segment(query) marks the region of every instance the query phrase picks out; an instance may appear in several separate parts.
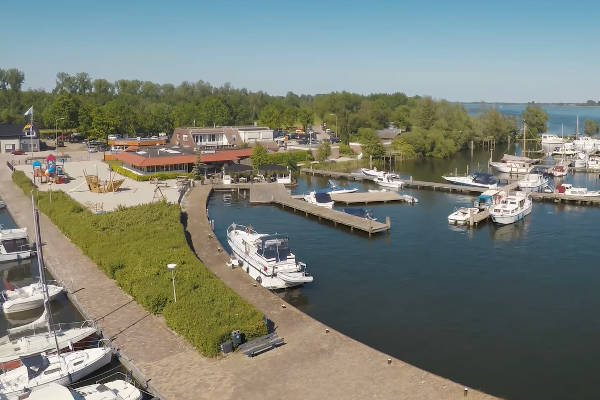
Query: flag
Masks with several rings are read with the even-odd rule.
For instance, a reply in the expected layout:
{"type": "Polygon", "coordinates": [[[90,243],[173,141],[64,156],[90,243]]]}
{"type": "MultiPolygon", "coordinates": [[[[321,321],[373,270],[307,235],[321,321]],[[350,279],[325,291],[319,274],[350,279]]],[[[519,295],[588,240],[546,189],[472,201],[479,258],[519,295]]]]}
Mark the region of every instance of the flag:
{"type": "Polygon", "coordinates": [[[24,116],[32,115],[33,113],[33,106],[32,106],[25,112],[24,116]]]}
{"type": "Polygon", "coordinates": [[[34,136],[35,138],[35,134],[33,125],[29,123],[28,123],[24,126],[23,130],[25,133],[25,137],[34,136]]]}

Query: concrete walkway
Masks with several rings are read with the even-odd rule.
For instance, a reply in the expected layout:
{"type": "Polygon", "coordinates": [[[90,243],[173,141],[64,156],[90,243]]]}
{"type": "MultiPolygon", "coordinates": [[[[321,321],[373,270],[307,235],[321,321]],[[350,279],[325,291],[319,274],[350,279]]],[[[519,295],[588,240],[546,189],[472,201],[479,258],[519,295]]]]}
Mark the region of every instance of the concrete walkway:
{"type": "MultiPolygon", "coordinates": [[[[42,235],[47,266],[54,276],[66,286],[87,317],[97,319],[106,336],[114,338],[114,344],[149,380],[150,386],[165,400],[208,399],[317,399],[328,398],[361,399],[368,398],[391,399],[464,399],[462,386],[414,367],[394,358],[388,366],[388,356],[351,339],[333,330],[326,334],[325,326],[289,305],[283,308],[281,299],[260,287],[254,287],[252,282],[242,271],[225,268],[226,255],[219,251],[221,246],[212,235],[206,216],[206,202],[209,192],[208,186],[199,186],[191,192],[186,201],[188,224],[196,252],[211,270],[242,296],[275,321],[279,335],[286,339],[286,345],[254,358],[249,358],[237,353],[225,357],[209,359],[203,357],[183,339],[168,329],[162,318],[150,315],[127,295],[53,225],[46,216],[41,215],[42,235]]],[[[0,195],[7,204],[9,211],[19,226],[25,226],[33,233],[30,201],[11,180],[11,172],[5,165],[6,159],[0,154],[0,195]]],[[[485,399],[493,397],[471,390],[467,398],[485,399]]]]}

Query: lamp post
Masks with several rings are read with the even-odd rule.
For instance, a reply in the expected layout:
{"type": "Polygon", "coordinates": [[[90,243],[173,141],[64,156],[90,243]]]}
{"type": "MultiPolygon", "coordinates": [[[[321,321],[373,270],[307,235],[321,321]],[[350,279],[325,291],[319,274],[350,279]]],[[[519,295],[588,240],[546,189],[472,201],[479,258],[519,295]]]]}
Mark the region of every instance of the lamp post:
{"type": "Polygon", "coordinates": [[[58,141],[57,136],[58,138],[57,132],[58,130],[57,125],[59,120],[63,120],[67,118],[64,117],[59,118],[55,119],[55,140],[56,150],[58,150],[58,141]]]}
{"type": "Polygon", "coordinates": [[[176,295],[175,284],[174,275],[174,271],[177,266],[177,264],[168,264],[167,267],[170,271],[171,269],[172,283],[173,290],[174,302],[178,301],[177,300],[176,295]]]}
{"type": "Polygon", "coordinates": [[[330,113],[330,115],[334,115],[336,118],[336,124],[335,131],[336,129],[335,135],[337,139],[338,135],[338,117],[336,113],[330,113]]]}

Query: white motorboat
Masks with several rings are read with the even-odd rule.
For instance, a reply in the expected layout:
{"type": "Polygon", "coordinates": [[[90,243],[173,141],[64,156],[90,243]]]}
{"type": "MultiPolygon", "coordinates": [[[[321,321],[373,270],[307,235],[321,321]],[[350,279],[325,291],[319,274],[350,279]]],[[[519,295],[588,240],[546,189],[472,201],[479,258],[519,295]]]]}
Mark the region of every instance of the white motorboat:
{"type": "Polygon", "coordinates": [[[497,178],[490,174],[479,172],[474,172],[467,176],[442,176],[443,179],[454,184],[462,185],[466,186],[483,187],[489,189],[493,189],[497,188],[497,178]]]}
{"type": "Polygon", "coordinates": [[[587,161],[587,168],[591,170],[597,171],[600,170],[600,157],[598,156],[590,156],[587,161]]]}
{"type": "Polygon", "coordinates": [[[448,224],[464,225],[468,224],[471,218],[483,211],[478,208],[473,207],[469,208],[465,207],[461,207],[452,213],[448,216],[448,224]]]}
{"type": "Polygon", "coordinates": [[[24,398],[23,396],[35,388],[39,388],[52,383],[66,385],[76,382],[81,379],[110,363],[112,356],[111,348],[106,347],[95,348],[75,351],[63,354],[45,355],[44,353],[21,358],[21,366],[0,375],[0,399],[15,400],[24,398]]]}
{"type": "Polygon", "coordinates": [[[41,388],[35,390],[29,395],[28,400],[121,400],[141,400],[143,396],[140,390],[133,385],[123,380],[116,380],[108,382],[79,387],[75,389],[68,389],[67,387],[54,383],[49,384],[41,388]]]}
{"type": "Polygon", "coordinates": [[[347,187],[343,187],[337,186],[335,182],[331,180],[329,180],[329,186],[328,188],[320,189],[316,190],[316,193],[340,194],[349,193],[353,193],[358,191],[358,188],[354,187],[351,188],[347,187]]]}
{"type": "Polygon", "coordinates": [[[0,201],[0,209],[6,208],[6,203],[1,200],[0,201]]]}
{"type": "Polygon", "coordinates": [[[361,172],[362,174],[371,178],[373,178],[383,176],[383,174],[386,172],[377,170],[377,168],[369,169],[365,168],[361,168],[361,172]]]}
{"type": "Polygon", "coordinates": [[[538,191],[544,187],[548,185],[548,180],[540,174],[534,174],[532,173],[527,175],[522,179],[518,181],[518,186],[521,190],[528,191],[538,191]]]}
{"type": "Polygon", "coordinates": [[[591,191],[586,188],[580,187],[573,187],[572,184],[562,183],[564,184],[559,184],[556,188],[556,192],[562,194],[569,196],[588,197],[600,197],[600,191],[591,191]]]}
{"type": "Polygon", "coordinates": [[[527,194],[520,192],[515,192],[515,194],[504,197],[499,201],[499,203],[490,208],[490,215],[493,221],[496,223],[504,225],[516,222],[522,219],[530,213],[532,209],[532,200],[527,194]]]}
{"type": "Polygon", "coordinates": [[[374,178],[374,182],[378,184],[379,186],[396,189],[401,189],[405,183],[401,180],[400,180],[398,175],[390,173],[383,173],[383,174],[374,178]]]}
{"type": "Polygon", "coordinates": [[[590,137],[586,136],[580,136],[573,141],[574,149],[585,152],[590,153],[596,150],[599,146],[599,141],[590,137]]]}
{"type": "Polygon", "coordinates": [[[50,284],[45,285],[40,282],[36,282],[27,286],[10,290],[6,290],[2,292],[2,300],[3,298],[2,308],[5,314],[20,312],[35,309],[44,306],[44,286],[47,286],[49,296],[51,301],[63,291],[62,287],[50,284]]]}
{"type": "Polygon", "coordinates": [[[343,211],[348,214],[352,215],[369,220],[374,221],[378,220],[376,219],[378,218],[374,217],[372,211],[367,209],[361,208],[344,208],[343,211]]]}
{"type": "Polygon", "coordinates": [[[530,173],[533,167],[530,163],[517,161],[510,161],[506,162],[491,162],[488,164],[499,172],[503,173],[514,174],[526,174],[530,173]]]}
{"type": "Polygon", "coordinates": [[[248,226],[239,225],[234,223],[227,228],[227,241],[235,257],[243,270],[264,287],[271,289],[281,289],[296,286],[313,281],[313,277],[309,275],[305,264],[296,260],[295,256],[289,248],[289,240],[287,236],[278,234],[271,235],[258,233],[248,226]]]}
{"type": "Polygon", "coordinates": [[[330,193],[321,193],[313,191],[308,194],[304,196],[304,200],[309,203],[328,208],[333,208],[334,203],[329,194],[330,193]]]}
{"type": "Polygon", "coordinates": [[[29,335],[11,339],[10,334],[0,338],[0,366],[4,369],[10,369],[15,368],[21,365],[20,358],[29,356],[43,352],[47,352],[53,350],[57,344],[62,351],[74,346],[79,343],[87,341],[90,337],[97,334],[97,328],[93,322],[89,322],[66,324],[60,324],[50,331],[45,331],[39,332],[29,335]],[[56,342],[54,334],[56,332],[56,342]]]}
{"type": "Polygon", "coordinates": [[[505,196],[505,192],[501,190],[489,189],[482,193],[477,198],[474,203],[474,207],[475,207],[481,210],[486,210],[499,202],[501,198],[505,196]]]}
{"type": "Polygon", "coordinates": [[[18,261],[19,260],[30,258],[34,253],[30,248],[28,240],[27,229],[25,228],[18,228],[16,229],[0,229],[0,262],[18,261]]]}
{"type": "Polygon", "coordinates": [[[542,134],[542,138],[541,140],[542,144],[560,144],[564,143],[564,139],[554,134],[542,134]]]}

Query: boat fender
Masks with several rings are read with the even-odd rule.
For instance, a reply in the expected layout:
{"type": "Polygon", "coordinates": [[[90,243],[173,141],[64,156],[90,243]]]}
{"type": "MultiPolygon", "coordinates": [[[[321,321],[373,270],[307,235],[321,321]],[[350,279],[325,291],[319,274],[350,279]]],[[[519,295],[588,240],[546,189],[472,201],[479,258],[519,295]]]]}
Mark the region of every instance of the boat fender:
{"type": "Polygon", "coordinates": [[[246,270],[246,272],[249,273],[249,268],[247,265],[246,270]]]}
{"type": "Polygon", "coordinates": [[[259,275],[256,279],[256,280],[258,283],[262,283],[262,279],[259,275]]]}

